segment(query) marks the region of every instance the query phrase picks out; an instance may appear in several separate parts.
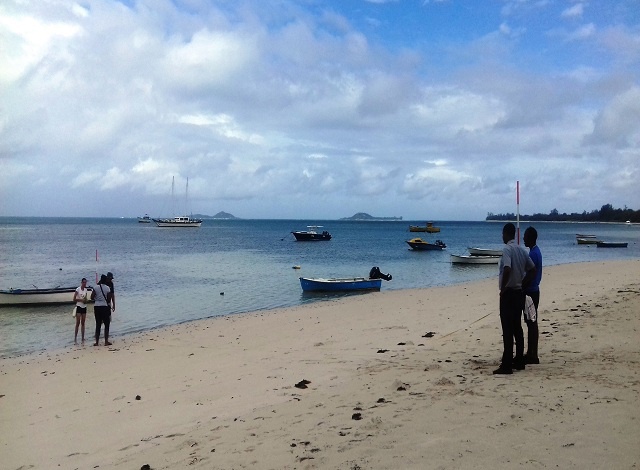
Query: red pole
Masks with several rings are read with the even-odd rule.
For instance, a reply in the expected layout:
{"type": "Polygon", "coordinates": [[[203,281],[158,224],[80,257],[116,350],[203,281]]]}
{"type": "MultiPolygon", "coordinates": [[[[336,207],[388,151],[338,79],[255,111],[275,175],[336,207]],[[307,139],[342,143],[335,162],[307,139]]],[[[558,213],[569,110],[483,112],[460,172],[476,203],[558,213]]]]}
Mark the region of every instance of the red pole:
{"type": "Polygon", "coordinates": [[[520,204],[519,197],[519,179],[517,182],[517,198],[516,196],[517,202],[517,243],[519,246],[520,242],[520,234],[519,215],[519,202],[520,204]]]}

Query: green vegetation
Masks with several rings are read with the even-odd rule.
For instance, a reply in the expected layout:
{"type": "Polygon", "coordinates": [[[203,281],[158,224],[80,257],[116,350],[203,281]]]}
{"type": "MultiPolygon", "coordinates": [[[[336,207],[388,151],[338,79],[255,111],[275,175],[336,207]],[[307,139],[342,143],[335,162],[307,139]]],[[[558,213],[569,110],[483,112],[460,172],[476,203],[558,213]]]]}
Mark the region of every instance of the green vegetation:
{"type": "MultiPolygon", "coordinates": [[[[610,204],[605,204],[598,210],[592,210],[591,212],[573,213],[569,214],[565,213],[561,213],[555,208],[548,214],[537,213],[532,215],[520,215],[520,220],[525,221],[557,221],[580,222],[622,222],[630,221],[633,223],[640,223],[640,211],[630,209],[626,207],[623,209],[616,209],[610,204]]],[[[512,213],[502,214],[494,214],[489,212],[485,220],[489,221],[516,220],[516,215],[512,213]]]]}

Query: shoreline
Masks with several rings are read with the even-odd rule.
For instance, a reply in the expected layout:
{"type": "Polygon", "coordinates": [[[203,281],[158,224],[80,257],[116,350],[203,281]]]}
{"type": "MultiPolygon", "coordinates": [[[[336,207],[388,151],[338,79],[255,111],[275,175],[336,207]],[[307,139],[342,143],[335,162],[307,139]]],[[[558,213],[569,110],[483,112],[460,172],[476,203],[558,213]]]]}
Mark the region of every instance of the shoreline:
{"type": "Polygon", "coordinates": [[[540,364],[502,379],[490,374],[500,361],[501,345],[496,278],[449,286],[388,291],[299,306],[198,320],[119,337],[110,348],[87,345],[0,359],[0,403],[3,407],[0,443],[7,468],[139,468],[147,463],[153,470],[187,466],[191,468],[509,468],[515,464],[577,468],[629,468],[640,463],[637,399],[640,395],[637,340],[640,323],[640,260],[564,264],[545,267],[541,289],[540,364]]]}

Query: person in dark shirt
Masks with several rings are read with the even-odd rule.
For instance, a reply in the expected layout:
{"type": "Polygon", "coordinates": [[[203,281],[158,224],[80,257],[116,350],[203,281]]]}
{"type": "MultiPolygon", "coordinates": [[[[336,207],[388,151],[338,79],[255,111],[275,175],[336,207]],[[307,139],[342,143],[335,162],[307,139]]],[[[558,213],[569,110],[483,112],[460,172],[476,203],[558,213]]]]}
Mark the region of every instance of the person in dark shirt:
{"type": "Polygon", "coordinates": [[[116,307],[115,298],[115,290],[113,280],[114,280],[114,276],[112,272],[108,272],[106,276],[107,280],[106,285],[108,285],[111,291],[111,311],[115,311],[116,307]]]}
{"type": "Polygon", "coordinates": [[[536,320],[531,320],[525,319],[528,331],[527,340],[527,351],[525,355],[525,364],[539,364],[538,351],[538,341],[539,337],[538,322],[538,309],[540,294],[539,286],[541,282],[542,274],[542,255],[537,243],[537,230],[530,226],[525,231],[523,238],[525,246],[529,248],[529,256],[533,261],[536,268],[536,274],[529,285],[525,288],[525,294],[531,297],[535,307],[536,313],[536,320]]]}

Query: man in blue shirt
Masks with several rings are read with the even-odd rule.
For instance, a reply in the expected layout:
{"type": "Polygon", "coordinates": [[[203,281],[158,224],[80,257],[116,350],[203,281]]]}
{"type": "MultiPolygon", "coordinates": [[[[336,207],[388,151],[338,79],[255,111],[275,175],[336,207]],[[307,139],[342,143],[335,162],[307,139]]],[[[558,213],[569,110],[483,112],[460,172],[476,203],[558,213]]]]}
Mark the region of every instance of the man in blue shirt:
{"type": "Polygon", "coordinates": [[[525,319],[528,331],[527,352],[525,355],[525,364],[539,364],[538,351],[538,343],[539,335],[537,314],[540,294],[539,287],[542,275],[542,254],[537,244],[537,232],[535,228],[531,226],[525,230],[523,238],[525,246],[529,248],[529,255],[533,262],[536,268],[536,273],[534,278],[525,290],[525,294],[531,297],[535,306],[536,314],[536,318],[534,321],[525,319]]]}
{"type": "Polygon", "coordinates": [[[524,351],[524,340],[521,319],[525,299],[523,288],[528,286],[535,275],[535,265],[524,248],[516,244],[515,239],[516,230],[514,224],[508,223],[503,227],[502,238],[505,244],[499,266],[500,308],[500,315],[503,337],[503,355],[500,367],[492,373],[497,374],[512,374],[512,369],[525,370],[524,351]],[[514,336],[516,345],[515,359],[513,355],[514,336]]]}

